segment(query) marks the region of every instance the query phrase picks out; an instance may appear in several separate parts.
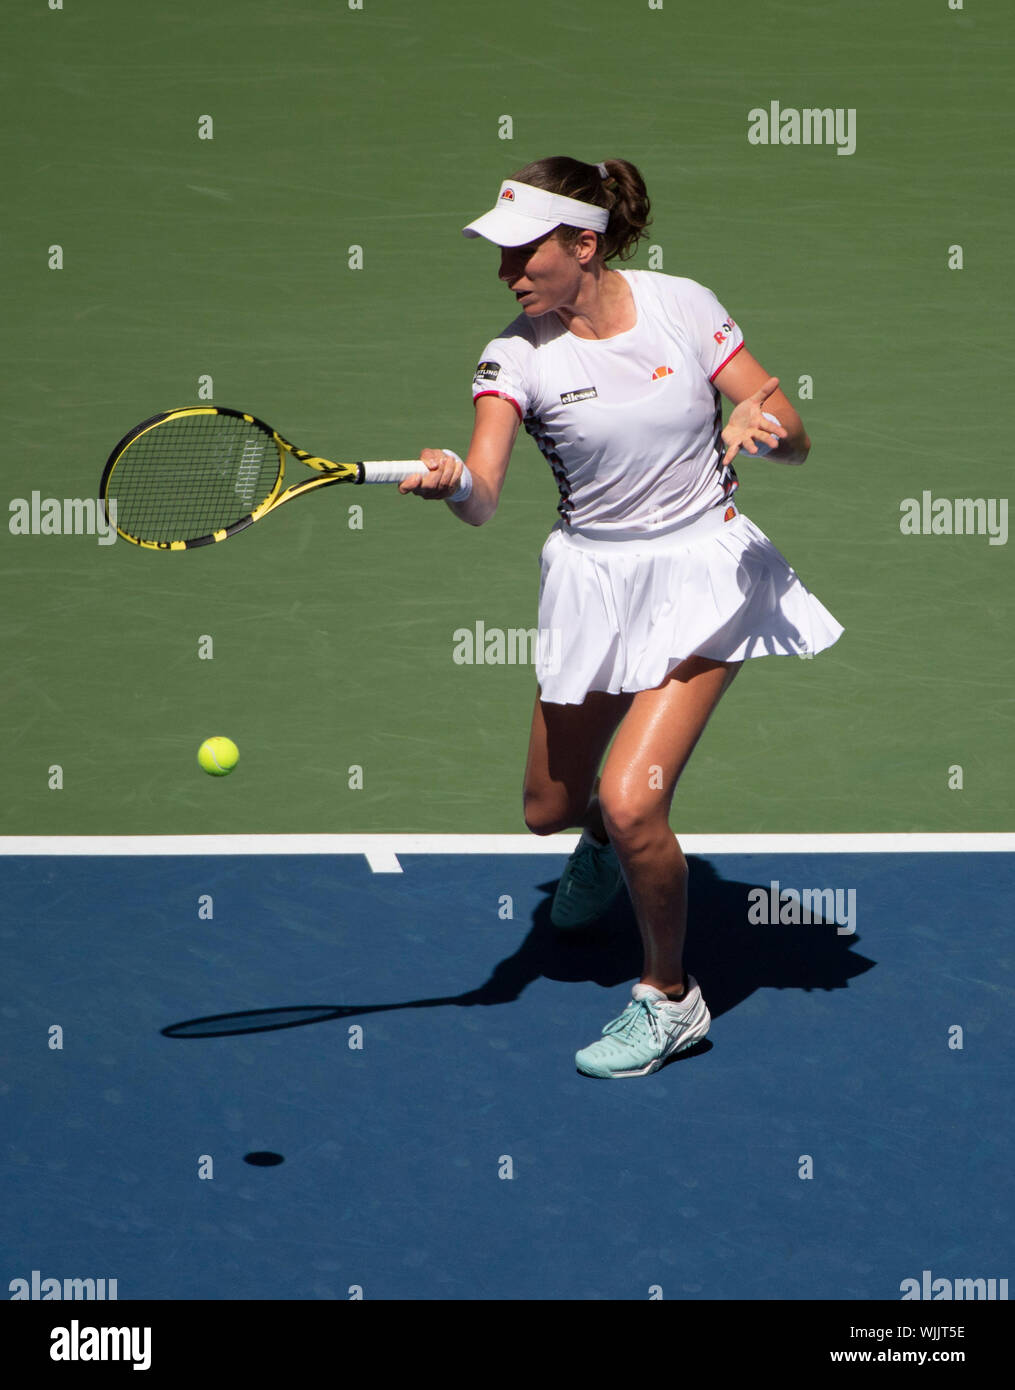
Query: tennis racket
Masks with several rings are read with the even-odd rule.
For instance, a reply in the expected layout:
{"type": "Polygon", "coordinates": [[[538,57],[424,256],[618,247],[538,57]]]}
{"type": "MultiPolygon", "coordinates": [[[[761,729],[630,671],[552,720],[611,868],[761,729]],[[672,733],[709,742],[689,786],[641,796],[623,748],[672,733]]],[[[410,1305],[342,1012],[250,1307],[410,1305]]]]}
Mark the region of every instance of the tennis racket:
{"type": "Polygon", "coordinates": [[[429,470],[421,460],[334,463],[296,448],[265,423],[247,413],[221,407],[187,407],[159,414],[137,425],[114,448],[105,466],[99,491],[109,522],[124,539],[154,550],[184,550],[219,542],[240,532],[295,497],[339,483],[395,483],[429,470]],[[282,490],[287,455],[291,455],[317,474],[282,490]]]}

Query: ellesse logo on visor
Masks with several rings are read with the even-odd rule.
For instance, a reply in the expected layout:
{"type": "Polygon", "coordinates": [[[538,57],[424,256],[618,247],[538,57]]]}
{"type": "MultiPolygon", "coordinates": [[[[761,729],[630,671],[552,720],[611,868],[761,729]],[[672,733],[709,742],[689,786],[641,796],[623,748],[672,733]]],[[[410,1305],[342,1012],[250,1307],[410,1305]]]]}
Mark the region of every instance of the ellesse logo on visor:
{"type": "Polygon", "coordinates": [[[513,201],[515,197],[514,191],[510,188],[505,188],[501,195],[501,200],[509,200],[513,201]]]}

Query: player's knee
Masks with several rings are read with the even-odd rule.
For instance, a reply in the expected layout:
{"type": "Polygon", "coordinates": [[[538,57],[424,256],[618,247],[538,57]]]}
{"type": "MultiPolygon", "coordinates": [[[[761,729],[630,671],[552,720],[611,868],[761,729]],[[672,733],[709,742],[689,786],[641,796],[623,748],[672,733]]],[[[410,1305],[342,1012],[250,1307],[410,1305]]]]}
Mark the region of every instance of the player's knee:
{"type": "Polygon", "coordinates": [[[562,832],[572,823],[567,817],[567,812],[558,802],[525,792],[523,812],[526,826],[534,834],[544,836],[562,832]]]}
{"type": "Polygon", "coordinates": [[[568,826],[568,820],[552,815],[542,808],[531,808],[526,806],[524,816],[526,825],[530,832],[540,836],[547,836],[564,831],[568,826]]]}
{"type": "Polygon", "coordinates": [[[601,813],[605,827],[615,848],[633,854],[645,851],[659,836],[660,830],[668,828],[666,813],[656,801],[651,801],[622,792],[612,792],[601,787],[599,796],[601,813]]]}

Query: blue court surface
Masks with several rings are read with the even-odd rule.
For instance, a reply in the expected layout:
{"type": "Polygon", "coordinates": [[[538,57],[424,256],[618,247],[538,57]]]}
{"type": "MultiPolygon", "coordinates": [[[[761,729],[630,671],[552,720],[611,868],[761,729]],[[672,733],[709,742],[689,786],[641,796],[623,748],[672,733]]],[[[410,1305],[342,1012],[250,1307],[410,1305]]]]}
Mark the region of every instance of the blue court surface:
{"type": "Polygon", "coordinates": [[[1015,855],[1004,853],[757,854],[693,856],[689,962],[715,1018],[708,1041],[647,1079],[595,1082],[576,1073],[572,1056],[622,1009],[640,969],[639,941],[626,903],[595,929],[567,936],[551,928],[547,909],[562,857],[472,854],[400,854],[401,872],[375,873],[363,855],[110,856],[12,855],[0,858],[6,988],[3,1010],[6,1163],[2,1255],[5,1278],[116,1279],[119,1299],[198,1300],[552,1300],[899,1300],[907,1278],[994,1279],[1011,1274],[1011,904],[1015,895],[1015,855]],[[823,921],[765,921],[792,890],[839,890],[823,921]],[[255,1167],[246,1156],[268,1153],[282,1160],[255,1167]]]}

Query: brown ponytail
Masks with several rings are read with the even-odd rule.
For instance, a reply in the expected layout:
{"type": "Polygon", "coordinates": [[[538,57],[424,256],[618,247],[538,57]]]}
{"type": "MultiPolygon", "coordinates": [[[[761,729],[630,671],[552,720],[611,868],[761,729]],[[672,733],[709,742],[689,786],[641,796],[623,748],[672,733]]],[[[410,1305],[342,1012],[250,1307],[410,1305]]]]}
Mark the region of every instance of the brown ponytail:
{"type": "MultiPolygon", "coordinates": [[[[599,235],[599,248],[604,262],[616,258],[627,261],[633,255],[650,222],[650,203],[644,181],[638,169],[626,160],[604,160],[607,177],[604,181],[597,164],[589,164],[563,155],[533,162],[511,176],[517,182],[608,209],[610,214],[607,230],[599,235]]],[[[562,226],[557,229],[558,238],[565,244],[573,243],[581,233],[579,229],[562,226]]]]}

